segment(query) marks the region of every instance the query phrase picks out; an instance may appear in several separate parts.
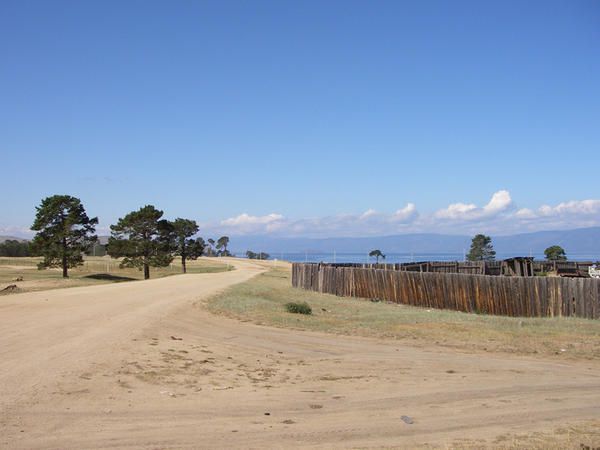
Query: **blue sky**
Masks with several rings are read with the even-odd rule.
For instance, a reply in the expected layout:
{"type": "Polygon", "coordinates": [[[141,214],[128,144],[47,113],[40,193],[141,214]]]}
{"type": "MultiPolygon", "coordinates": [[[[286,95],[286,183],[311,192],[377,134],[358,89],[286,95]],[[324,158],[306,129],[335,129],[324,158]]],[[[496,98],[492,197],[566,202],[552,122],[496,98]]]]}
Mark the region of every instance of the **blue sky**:
{"type": "Polygon", "coordinates": [[[80,197],[91,215],[99,216],[101,231],[128,212],[150,202],[165,211],[167,216],[197,219],[207,232],[328,236],[396,233],[418,231],[511,233],[517,231],[600,225],[600,194],[597,189],[600,130],[600,4],[596,1],[408,2],[320,1],[118,2],[4,1],[0,3],[0,142],[3,194],[0,198],[0,234],[25,234],[42,197],[62,192],[80,197]]]}

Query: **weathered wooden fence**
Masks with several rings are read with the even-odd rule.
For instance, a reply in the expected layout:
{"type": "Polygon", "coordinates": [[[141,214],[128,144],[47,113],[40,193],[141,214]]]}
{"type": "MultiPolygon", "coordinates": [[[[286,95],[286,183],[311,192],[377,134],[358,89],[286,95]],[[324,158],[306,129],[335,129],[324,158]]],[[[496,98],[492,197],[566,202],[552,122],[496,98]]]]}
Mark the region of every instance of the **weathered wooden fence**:
{"type": "Polygon", "coordinates": [[[565,317],[572,316],[595,319],[600,318],[600,280],[595,279],[548,277],[511,277],[442,273],[416,272],[368,268],[344,267],[305,263],[294,263],[292,269],[292,283],[294,287],[342,296],[358,297],[383,300],[406,305],[508,316],[537,317],[565,317]]]}
{"type": "Polygon", "coordinates": [[[600,262],[584,261],[535,261],[531,258],[510,258],[505,260],[483,261],[429,261],[402,263],[338,263],[328,264],[329,266],[338,267],[371,268],[414,272],[447,273],[490,275],[532,276],[536,273],[542,273],[553,272],[561,276],[569,276],[574,277],[587,276],[589,267],[595,264],[600,266],[600,262]]]}

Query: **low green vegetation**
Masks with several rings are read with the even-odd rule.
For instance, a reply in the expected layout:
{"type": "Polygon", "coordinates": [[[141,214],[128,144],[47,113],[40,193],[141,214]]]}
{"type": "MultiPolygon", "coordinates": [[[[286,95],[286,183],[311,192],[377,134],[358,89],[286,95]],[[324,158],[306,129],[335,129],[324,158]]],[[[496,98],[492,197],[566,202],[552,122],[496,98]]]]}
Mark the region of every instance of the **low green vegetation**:
{"type": "Polygon", "coordinates": [[[312,309],[308,303],[304,302],[290,302],[286,304],[285,303],[285,307],[288,312],[291,313],[309,315],[313,314],[312,313],[312,309]]]}
{"type": "Polygon", "coordinates": [[[502,352],[529,355],[542,355],[556,358],[593,359],[600,358],[600,321],[571,318],[515,318],[461,313],[453,311],[428,309],[353,298],[345,298],[292,288],[289,268],[275,268],[244,283],[235,286],[208,300],[207,305],[211,312],[266,325],[351,335],[371,336],[394,339],[410,342],[414,345],[433,345],[473,351],[502,352]],[[290,302],[311,304],[313,315],[288,314],[285,305],[290,302]]]}

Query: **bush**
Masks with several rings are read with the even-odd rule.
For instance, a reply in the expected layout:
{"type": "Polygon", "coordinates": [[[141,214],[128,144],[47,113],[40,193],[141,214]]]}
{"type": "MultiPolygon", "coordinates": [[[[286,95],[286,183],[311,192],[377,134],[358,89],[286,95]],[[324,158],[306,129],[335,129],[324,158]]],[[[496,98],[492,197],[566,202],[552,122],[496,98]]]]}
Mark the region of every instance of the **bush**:
{"type": "Polygon", "coordinates": [[[290,302],[285,305],[286,310],[291,313],[300,314],[310,315],[312,314],[312,310],[309,304],[305,302],[290,302]]]}

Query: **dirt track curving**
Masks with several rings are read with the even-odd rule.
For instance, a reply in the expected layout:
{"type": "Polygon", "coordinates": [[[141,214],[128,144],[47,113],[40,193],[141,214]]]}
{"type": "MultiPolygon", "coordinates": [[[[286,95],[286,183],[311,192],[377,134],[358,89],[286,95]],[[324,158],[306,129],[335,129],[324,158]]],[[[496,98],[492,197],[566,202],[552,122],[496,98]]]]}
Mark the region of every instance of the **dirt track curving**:
{"type": "Polygon", "coordinates": [[[202,307],[202,299],[231,285],[248,279],[264,269],[249,262],[235,261],[235,272],[174,276],[156,280],[18,294],[0,298],[0,448],[155,448],[382,447],[444,446],[460,439],[491,439],[502,434],[549,430],[568,423],[600,418],[600,379],[598,362],[561,363],[500,355],[451,352],[447,349],[412,347],[400,342],[269,328],[211,315],[202,307]]]}

